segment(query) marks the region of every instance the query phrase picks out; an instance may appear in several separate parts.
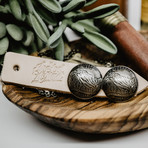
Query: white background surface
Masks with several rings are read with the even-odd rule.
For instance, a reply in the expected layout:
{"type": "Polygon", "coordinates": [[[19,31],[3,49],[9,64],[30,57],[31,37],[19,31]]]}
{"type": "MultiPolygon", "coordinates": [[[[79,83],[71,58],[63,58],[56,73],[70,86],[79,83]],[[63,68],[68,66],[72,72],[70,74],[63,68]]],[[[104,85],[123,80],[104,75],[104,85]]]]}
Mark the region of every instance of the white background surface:
{"type": "Polygon", "coordinates": [[[141,28],[141,0],[128,0],[128,17],[127,15],[129,23],[137,30],[139,31],[141,28]]]}
{"type": "MultiPolygon", "coordinates": [[[[31,116],[31,115],[23,111],[7,100],[5,96],[3,94],[1,90],[1,84],[0,87],[0,148],[48,148],[52,147],[53,148],[58,147],[63,148],[67,147],[72,148],[79,148],[77,147],[86,148],[90,147],[103,148],[125,148],[123,147],[130,148],[148,148],[148,129],[147,129],[140,131],[131,133],[112,135],[97,135],[83,134],[72,132],[62,129],[51,126],[44,123],[31,116]]],[[[140,1],[138,0],[134,0],[133,5],[136,1],[140,1]]]]}
{"type": "Polygon", "coordinates": [[[58,147],[63,148],[67,147],[74,148],[82,147],[88,148],[93,147],[100,148],[98,147],[105,148],[117,148],[115,147],[121,148],[125,148],[123,147],[130,148],[138,148],[136,147],[143,148],[147,148],[148,146],[148,129],[147,129],[140,131],[131,133],[112,135],[98,135],[82,134],[69,131],[51,126],[44,123],[35,118],[29,114],[23,111],[7,100],[7,99],[3,94],[1,90],[1,84],[0,87],[0,148],[33,148],[33,147],[37,148],[41,148],[58,147]]]}

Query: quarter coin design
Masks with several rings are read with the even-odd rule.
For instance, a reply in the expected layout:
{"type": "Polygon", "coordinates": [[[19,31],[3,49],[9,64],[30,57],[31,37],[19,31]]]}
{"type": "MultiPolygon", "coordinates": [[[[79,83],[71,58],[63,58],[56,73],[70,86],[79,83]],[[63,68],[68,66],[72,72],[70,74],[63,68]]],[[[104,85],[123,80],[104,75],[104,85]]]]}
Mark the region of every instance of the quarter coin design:
{"type": "Polygon", "coordinates": [[[80,99],[87,100],[97,95],[101,88],[102,82],[102,76],[100,72],[95,66],[88,64],[80,64],[73,68],[69,74],[68,79],[68,86],[73,95],[80,99]]]}
{"type": "Polygon", "coordinates": [[[134,96],[137,90],[138,85],[138,81],[134,72],[129,68],[125,66],[116,66],[109,70],[105,75],[103,79],[103,89],[105,93],[108,98],[115,102],[125,101],[129,99],[134,96]]]}

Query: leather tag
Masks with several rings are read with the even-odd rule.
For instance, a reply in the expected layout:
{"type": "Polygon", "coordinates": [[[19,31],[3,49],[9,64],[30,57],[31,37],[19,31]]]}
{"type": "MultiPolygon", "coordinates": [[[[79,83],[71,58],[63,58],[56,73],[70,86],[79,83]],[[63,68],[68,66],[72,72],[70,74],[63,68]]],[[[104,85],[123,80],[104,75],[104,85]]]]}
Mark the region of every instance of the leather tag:
{"type": "MultiPolygon", "coordinates": [[[[27,87],[37,88],[44,89],[52,90],[58,92],[66,93],[70,94],[70,91],[67,84],[67,79],[69,74],[73,67],[74,67],[78,64],[64,62],[48,59],[37,57],[30,56],[9,52],[5,55],[4,63],[2,71],[2,80],[4,83],[8,83],[21,85],[27,87]]],[[[137,94],[144,90],[148,85],[148,82],[139,75],[135,73],[137,77],[139,84],[137,94]]],[[[100,71],[103,77],[105,73],[111,68],[101,67],[97,67],[100,71]]],[[[97,97],[105,97],[105,93],[101,90],[97,95],[97,97]]]]}

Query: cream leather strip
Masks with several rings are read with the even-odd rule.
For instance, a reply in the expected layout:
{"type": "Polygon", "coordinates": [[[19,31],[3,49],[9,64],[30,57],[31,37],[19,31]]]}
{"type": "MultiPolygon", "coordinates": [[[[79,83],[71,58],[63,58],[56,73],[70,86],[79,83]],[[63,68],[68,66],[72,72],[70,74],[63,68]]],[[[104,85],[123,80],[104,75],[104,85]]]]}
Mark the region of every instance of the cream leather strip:
{"type": "MultiPolygon", "coordinates": [[[[67,93],[71,93],[67,85],[67,81],[68,75],[72,68],[76,66],[78,64],[64,62],[48,59],[37,57],[29,56],[15,53],[7,52],[5,56],[3,68],[1,78],[2,76],[2,81],[6,83],[18,84],[23,86],[36,88],[47,89],[59,92],[67,93]]],[[[139,84],[137,93],[139,93],[143,90],[148,86],[148,81],[147,81],[137,74],[136,74],[139,84]]],[[[110,68],[102,67],[98,67],[103,77],[105,74],[109,69],[110,68]]],[[[101,90],[97,95],[97,97],[105,97],[105,93],[101,90]]]]}

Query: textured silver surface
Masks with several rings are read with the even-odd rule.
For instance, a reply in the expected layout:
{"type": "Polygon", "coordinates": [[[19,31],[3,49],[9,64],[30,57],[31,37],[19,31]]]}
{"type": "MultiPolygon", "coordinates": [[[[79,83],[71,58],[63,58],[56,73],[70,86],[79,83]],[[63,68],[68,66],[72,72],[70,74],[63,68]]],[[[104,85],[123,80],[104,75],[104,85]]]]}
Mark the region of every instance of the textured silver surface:
{"type": "Polygon", "coordinates": [[[88,64],[80,64],[73,68],[69,74],[68,79],[68,84],[69,88],[73,95],[77,97],[78,98],[85,100],[89,99],[93,97],[100,91],[102,82],[102,76],[100,72],[95,66],[88,64]]]}
{"type": "Polygon", "coordinates": [[[138,81],[135,74],[134,73],[130,68],[123,66],[117,66],[109,70],[106,74],[103,79],[103,89],[107,97],[113,101],[117,102],[120,101],[125,101],[134,96],[137,90],[138,85],[138,81]]]}

